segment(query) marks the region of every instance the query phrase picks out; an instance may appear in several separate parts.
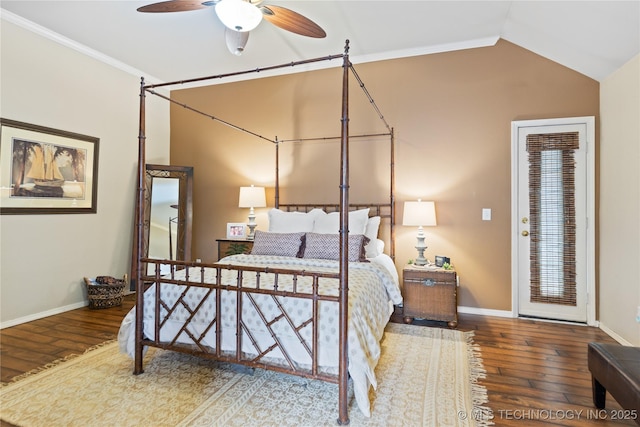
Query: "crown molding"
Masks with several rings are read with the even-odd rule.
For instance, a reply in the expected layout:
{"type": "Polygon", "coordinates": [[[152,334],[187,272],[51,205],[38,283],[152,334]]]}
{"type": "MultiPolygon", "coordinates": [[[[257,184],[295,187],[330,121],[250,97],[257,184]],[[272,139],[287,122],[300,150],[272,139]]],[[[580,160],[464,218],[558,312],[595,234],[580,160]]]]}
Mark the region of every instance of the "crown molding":
{"type": "Polygon", "coordinates": [[[129,74],[139,77],[144,76],[147,83],[159,83],[161,80],[149,75],[143,71],[124,63],[55,32],[4,9],[0,8],[0,19],[14,24],[18,26],[71,49],[129,74]]]}
{"type": "MultiPolygon", "coordinates": [[[[39,25],[4,9],[0,8],[0,18],[83,54],[127,73],[138,77],[144,76],[146,84],[156,84],[164,82],[140,70],[39,25]]],[[[391,51],[367,55],[350,55],[350,62],[358,64],[432,54],[492,46],[496,44],[500,37],[498,35],[483,38],[451,43],[391,51]]],[[[330,68],[343,65],[341,61],[323,61],[295,67],[284,68],[252,74],[246,74],[224,79],[210,80],[182,85],[181,88],[186,88],[227,83],[252,79],[284,75],[330,68]]]]}
{"type": "Polygon", "coordinates": [[[368,55],[351,56],[352,63],[363,63],[418,56],[428,55],[447,52],[493,46],[498,42],[501,36],[497,35],[484,38],[467,40],[460,42],[442,44],[391,51],[368,55]]]}

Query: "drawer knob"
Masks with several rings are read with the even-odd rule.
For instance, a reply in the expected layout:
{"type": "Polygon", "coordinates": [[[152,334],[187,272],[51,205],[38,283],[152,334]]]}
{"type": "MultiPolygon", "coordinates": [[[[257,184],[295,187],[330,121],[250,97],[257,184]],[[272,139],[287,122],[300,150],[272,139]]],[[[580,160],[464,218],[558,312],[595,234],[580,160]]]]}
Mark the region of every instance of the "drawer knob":
{"type": "Polygon", "coordinates": [[[423,282],[424,285],[430,287],[435,285],[435,281],[432,279],[424,279],[423,282]]]}

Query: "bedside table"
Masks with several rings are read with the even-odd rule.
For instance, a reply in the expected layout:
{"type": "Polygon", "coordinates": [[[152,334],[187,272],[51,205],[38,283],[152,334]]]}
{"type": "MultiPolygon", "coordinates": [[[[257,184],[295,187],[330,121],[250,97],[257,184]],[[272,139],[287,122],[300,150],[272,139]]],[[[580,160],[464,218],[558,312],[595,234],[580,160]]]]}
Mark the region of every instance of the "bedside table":
{"type": "Polygon", "coordinates": [[[420,267],[408,265],[403,268],[403,314],[405,323],[412,323],[414,318],[418,318],[448,322],[448,327],[455,328],[458,322],[457,309],[457,276],[455,270],[445,270],[441,268],[427,267],[420,267]]]}
{"type": "Polygon", "coordinates": [[[216,239],[218,246],[218,260],[226,256],[236,254],[247,254],[251,252],[254,243],[253,240],[239,239],[216,239]]]}

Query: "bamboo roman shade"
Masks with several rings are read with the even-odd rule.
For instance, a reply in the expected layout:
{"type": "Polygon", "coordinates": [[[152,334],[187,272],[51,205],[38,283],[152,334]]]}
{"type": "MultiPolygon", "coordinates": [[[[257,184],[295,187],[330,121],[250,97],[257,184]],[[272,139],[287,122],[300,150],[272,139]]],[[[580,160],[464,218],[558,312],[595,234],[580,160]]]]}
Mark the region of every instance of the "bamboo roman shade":
{"type": "Polygon", "coordinates": [[[576,306],[576,220],[575,197],[575,173],[574,150],[579,148],[578,131],[568,133],[527,135],[527,149],[529,156],[529,194],[531,302],[558,304],[576,306]]]}

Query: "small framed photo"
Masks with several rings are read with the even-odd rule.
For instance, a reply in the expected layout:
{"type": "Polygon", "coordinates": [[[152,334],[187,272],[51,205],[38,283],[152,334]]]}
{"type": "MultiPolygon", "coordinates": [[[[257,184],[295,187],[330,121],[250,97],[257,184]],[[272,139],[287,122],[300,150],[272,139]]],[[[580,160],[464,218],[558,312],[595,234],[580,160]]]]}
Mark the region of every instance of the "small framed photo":
{"type": "Polygon", "coordinates": [[[227,239],[246,239],[246,223],[227,223],[227,239]]]}
{"type": "Polygon", "coordinates": [[[445,263],[449,263],[450,265],[450,259],[449,257],[439,256],[435,256],[435,263],[437,267],[442,267],[445,263]]]}

